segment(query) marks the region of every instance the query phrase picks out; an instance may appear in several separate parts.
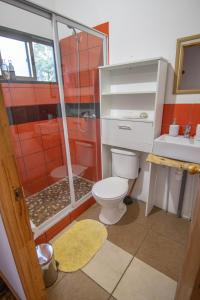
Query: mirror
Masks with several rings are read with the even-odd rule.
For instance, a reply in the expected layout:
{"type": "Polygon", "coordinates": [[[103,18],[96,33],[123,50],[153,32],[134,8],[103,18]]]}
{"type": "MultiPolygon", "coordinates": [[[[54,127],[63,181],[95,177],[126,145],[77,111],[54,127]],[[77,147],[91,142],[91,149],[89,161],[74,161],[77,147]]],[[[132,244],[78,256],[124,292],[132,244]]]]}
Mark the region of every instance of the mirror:
{"type": "Polygon", "coordinates": [[[174,80],[174,94],[187,94],[200,93],[200,35],[193,35],[195,36],[185,37],[177,40],[176,56],[176,60],[174,80]]]}

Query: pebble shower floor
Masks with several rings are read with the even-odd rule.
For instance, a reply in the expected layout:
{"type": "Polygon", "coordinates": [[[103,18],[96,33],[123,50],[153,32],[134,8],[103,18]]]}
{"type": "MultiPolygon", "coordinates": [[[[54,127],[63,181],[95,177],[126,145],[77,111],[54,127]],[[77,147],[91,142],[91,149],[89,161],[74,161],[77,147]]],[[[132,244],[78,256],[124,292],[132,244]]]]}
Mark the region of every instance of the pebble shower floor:
{"type": "MultiPolygon", "coordinates": [[[[67,177],[58,182],[33,195],[26,198],[28,208],[30,217],[35,226],[38,226],[62,210],[70,204],[69,182],[67,177]]],[[[73,178],[74,186],[76,201],[83,197],[91,191],[93,183],[83,178],[74,176],[73,178]]]]}

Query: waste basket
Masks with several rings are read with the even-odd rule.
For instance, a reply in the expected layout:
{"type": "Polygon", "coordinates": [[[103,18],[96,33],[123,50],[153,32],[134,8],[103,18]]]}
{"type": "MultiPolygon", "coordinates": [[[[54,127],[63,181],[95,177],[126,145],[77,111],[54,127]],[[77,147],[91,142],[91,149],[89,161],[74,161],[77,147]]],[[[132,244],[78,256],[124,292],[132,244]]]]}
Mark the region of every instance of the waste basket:
{"type": "Polygon", "coordinates": [[[44,243],[36,246],[36,250],[39,262],[43,274],[44,284],[45,282],[45,287],[49,287],[57,280],[58,274],[57,263],[54,258],[54,253],[52,245],[48,243],[44,243]]]}

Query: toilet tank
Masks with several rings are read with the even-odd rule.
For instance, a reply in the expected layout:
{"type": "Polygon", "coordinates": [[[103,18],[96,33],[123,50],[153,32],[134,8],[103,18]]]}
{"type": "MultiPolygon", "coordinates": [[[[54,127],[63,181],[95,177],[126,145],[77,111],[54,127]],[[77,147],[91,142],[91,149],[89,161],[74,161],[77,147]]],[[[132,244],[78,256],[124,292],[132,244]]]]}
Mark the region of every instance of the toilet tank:
{"type": "Polygon", "coordinates": [[[139,164],[139,160],[137,154],[133,152],[117,149],[112,148],[111,150],[112,156],[112,176],[122,177],[125,178],[130,179],[134,179],[138,177],[139,164]]]}

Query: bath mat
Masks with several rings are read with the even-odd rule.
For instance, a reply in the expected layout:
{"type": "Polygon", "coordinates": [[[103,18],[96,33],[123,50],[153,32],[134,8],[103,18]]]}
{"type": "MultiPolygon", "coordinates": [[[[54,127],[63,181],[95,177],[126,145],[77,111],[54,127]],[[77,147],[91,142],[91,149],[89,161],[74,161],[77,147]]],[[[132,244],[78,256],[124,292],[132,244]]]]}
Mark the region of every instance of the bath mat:
{"type": "Polygon", "coordinates": [[[87,219],[75,223],[69,230],[64,233],[53,242],[55,257],[59,264],[58,269],[63,272],[73,272],[78,270],[85,266],[97,252],[101,247],[105,241],[107,237],[107,230],[104,225],[97,221],[89,219],[87,219]]]}

